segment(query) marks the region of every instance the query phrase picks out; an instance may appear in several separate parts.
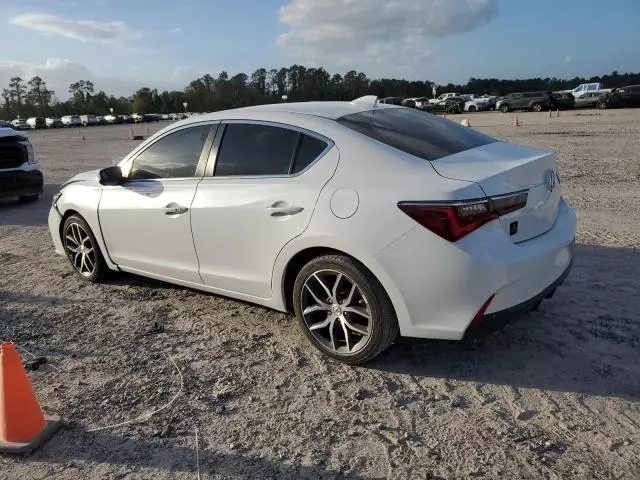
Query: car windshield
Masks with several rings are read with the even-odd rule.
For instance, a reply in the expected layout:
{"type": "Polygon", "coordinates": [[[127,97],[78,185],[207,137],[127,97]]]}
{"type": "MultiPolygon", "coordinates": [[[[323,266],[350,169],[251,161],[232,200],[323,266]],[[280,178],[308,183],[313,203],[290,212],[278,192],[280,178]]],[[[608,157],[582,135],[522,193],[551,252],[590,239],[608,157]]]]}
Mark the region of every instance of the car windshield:
{"type": "Polygon", "coordinates": [[[461,126],[429,113],[411,109],[379,109],[348,115],[336,120],[340,124],[394,148],[426,160],[431,161],[497,141],[491,137],[469,128],[461,126]]]}

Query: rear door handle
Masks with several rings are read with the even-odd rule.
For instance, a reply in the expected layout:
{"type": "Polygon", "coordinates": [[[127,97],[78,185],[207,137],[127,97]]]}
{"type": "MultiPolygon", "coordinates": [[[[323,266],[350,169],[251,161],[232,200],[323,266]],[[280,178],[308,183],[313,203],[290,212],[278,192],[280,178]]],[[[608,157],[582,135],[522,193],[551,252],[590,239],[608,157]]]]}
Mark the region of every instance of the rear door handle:
{"type": "Polygon", "coordinates": [[[304,208],[299,206],[291,205],[284,201],[279,201],[272,204],[268,209],[272,217],[280,217],[296,215],[304,210],[304,208]]]}
{"type": "Polygon", "coordinates": [[[163,209],[166,215],[178,215],[186,213],[188,210],[188,208],[177,204],[178,203],[170,203],[163,209]]]}

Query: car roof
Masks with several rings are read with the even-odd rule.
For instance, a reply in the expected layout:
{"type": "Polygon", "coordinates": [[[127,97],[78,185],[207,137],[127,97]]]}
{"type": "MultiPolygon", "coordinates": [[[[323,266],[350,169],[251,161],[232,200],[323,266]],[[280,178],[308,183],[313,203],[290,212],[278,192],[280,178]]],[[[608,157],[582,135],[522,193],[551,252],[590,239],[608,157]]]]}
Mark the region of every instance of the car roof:
{"type": "Polygon", "coordinates": [[[241,108],[216,112],[200,115],[191,118],[191,120],[203,121],[210,120],[218,120],[230,114],[234,117],[242,113],[280,113],[301,114],[326,118],[334,120],[347,115],[378,109],[403,108],[398,106],[378,103],[376,106],[349,102],[330,101],[328,102],[309,102],[287,103],[268,104],[241,108]]]}

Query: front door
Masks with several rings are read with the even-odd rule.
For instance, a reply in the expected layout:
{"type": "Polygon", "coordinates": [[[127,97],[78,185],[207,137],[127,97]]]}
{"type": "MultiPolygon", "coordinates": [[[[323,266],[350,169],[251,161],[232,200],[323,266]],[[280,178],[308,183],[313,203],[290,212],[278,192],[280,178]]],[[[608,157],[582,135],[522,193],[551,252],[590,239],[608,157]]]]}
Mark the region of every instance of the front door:
{"type": "Polygon", "coordinates": [[[205,145],[211,145],[213,134],[211,124],[200,124],[177,129],[164,135],[123,164],[122,169],[128,181],[118,186],[105,186],[99,204],[99,218],[105,243],[111,259],[122,268],[172,279],[195,283],[202,283],[198,273],[198,263],[191,231],[191,206],[198,183],[201,179],[208,151],[205,145]]]}
{"type": "Polygon", "coordinates": [[[277,256],[286,243],[302,233],[308,225],[321,190],[334,173],[338,163],[339,153],[330,140],[278,124],[259,122],[228,122],[212,152],[217,150],[213,176],[206,176],[198,186],[192,209],[192,224],[194,240],[200,264],[200,274],[205,285],[224,291],[264,298],[270,298],[273,267],[277,256]]]}

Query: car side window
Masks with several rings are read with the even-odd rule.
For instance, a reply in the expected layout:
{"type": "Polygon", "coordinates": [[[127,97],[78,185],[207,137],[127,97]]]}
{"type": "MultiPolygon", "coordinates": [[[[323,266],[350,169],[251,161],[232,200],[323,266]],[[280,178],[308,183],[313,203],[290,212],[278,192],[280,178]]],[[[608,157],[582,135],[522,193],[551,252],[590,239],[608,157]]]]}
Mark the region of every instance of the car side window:
{"type": "Polygon", "coordinates": [[[186,178],[195,176],[196,170],[202,150],[209,134],[211,125],[200,125],[182,129],[163,137],[144,150],[133,160],[129,180],[175,178],[186,178]]]}
{"type": "Polygon", "coordinates": [[[262,124],[255,124],[231,123],[226,125],[221,145],[218,151],[214,173],[215,176],[244,176],[267,175],[285,175],[289,174],[297,145],[299,133],[295,130],[262,124]]]}
{"type": "Polygon", "coordinates": [[[327,143],[317,138],[305,134],[301,134],[301,138],[293,168],[291,173],[298,173],[306,168],[317,159],[320,154],[328,147],[327,143]]]}

